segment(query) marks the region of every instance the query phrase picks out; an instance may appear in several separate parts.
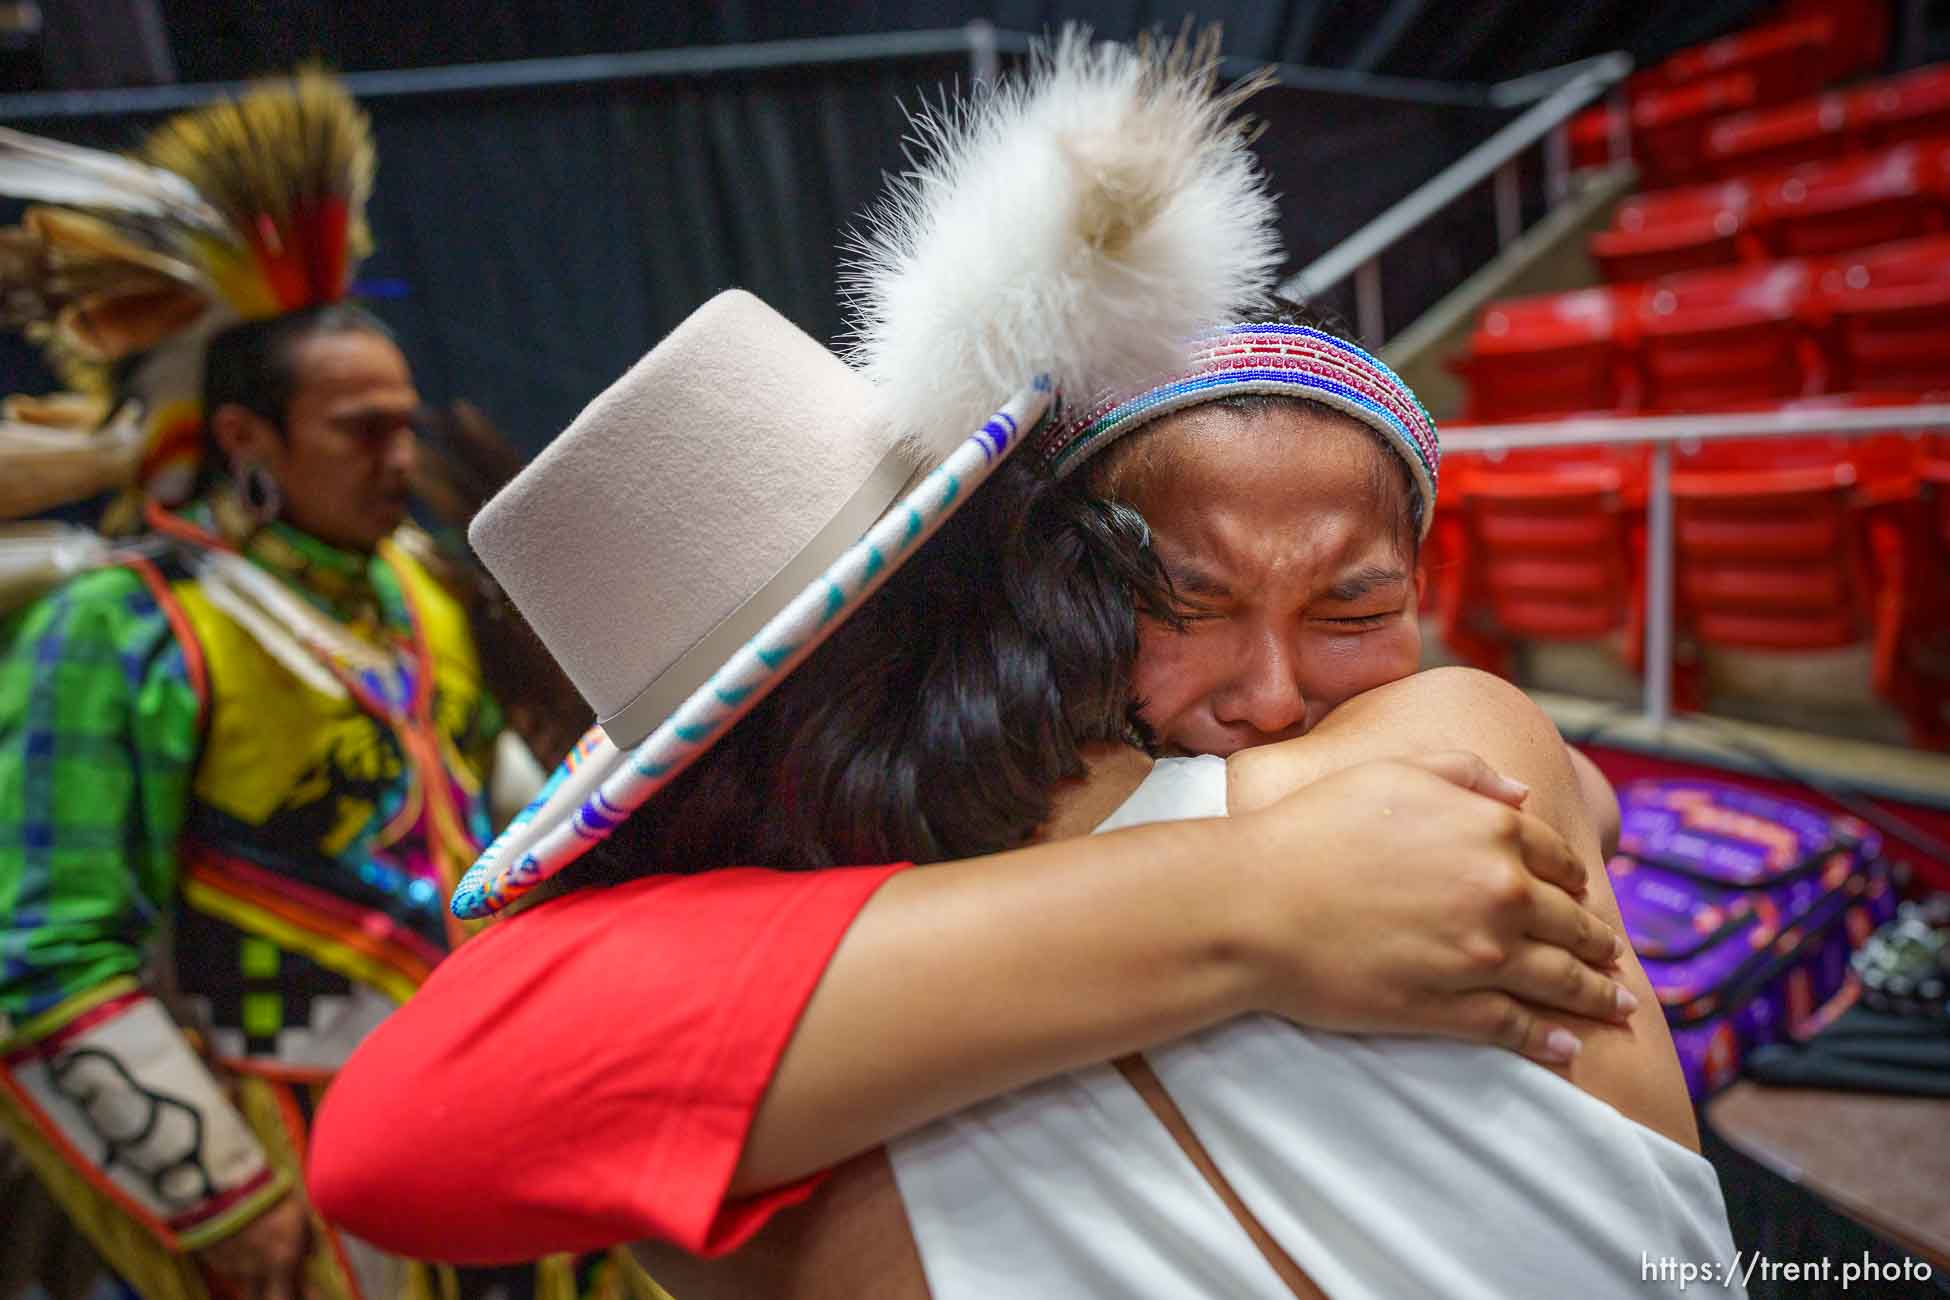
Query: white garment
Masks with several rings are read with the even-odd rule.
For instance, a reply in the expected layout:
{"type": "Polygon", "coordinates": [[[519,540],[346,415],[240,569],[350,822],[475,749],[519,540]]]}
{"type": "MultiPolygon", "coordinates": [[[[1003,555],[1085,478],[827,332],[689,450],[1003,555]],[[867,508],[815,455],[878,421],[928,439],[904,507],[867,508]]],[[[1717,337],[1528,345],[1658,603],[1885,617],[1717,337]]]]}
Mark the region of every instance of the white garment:
{"type": "MultiPolygon", "coordinates": [[[[1726,1266],[1734,1254],[1718,1180],[1707,1161],[1550,1072],[1506,1051],[1432,1040],[1316,1033],[1254,1015],[1144,1054],[1232,1189],[1296,1264],[1334,1300],[1400,1300],[1404,1297],[1642,1297],[1679,1290],[1679,1264],[1726,1266]]],[[[890,1145],[892,1163],[934,1300],[991,1300],[995,1297],[1217,1297],[1278,1300],[1292,1296],[1162,1124],[1116,1070],[1101,1066],[1038,1085],[952,1116],[890,1145]]],[[[1208,757],[1157,762],[1150,777],[1099,829],[1225,813],[1225,762],[1208,757]]]]}

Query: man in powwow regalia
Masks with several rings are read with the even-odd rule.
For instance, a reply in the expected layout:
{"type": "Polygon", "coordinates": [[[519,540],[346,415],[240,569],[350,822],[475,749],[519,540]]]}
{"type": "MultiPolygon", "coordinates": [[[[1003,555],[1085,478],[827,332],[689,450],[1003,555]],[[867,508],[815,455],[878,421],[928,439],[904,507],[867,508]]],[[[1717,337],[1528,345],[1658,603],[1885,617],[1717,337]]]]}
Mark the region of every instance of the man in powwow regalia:
{"type": "Polygon", "coordinates": [[[17,607],[22,586],[71,573],[0,623],[0,1125],[42,1190],[144,1300],[197,1300],[204,1295],[370,1297],[434,1293],[441,1281],[335,1232],[305,1206],[301,1174],[311,1109],[346,1055],[462,937],[443,903],[488,831],[481,784],[499,725],[461,603],[436,579],[406,522],[419,401],[407,363],[378,320],[344,300],[369,240],[363,213],[375,165],[368,121],[337,83],[310,71],[170,120],[131,159],[0,133],[0,190],[41,203],[0,237],[0,288],[8,321],[45,345],[60,371],[113,400],[16,403],[0,433],[2,519],[124,484],[121,540],[17,528],[5,582],[17,607]]]}

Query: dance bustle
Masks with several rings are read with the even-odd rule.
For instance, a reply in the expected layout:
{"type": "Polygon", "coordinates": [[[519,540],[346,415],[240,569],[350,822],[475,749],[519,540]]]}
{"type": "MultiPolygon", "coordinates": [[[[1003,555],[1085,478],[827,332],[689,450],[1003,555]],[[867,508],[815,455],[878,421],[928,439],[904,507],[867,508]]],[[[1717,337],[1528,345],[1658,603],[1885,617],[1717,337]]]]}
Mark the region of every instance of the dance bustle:
{"type": "Polygon", "coordinates": [[[190,183],[175,172],[134,159],[0,128],[0,193],[24,199],[148,218],[215,233],[222,230],[222,220],[190,183]]]}
{"type": "Polygon", "coordinates": [[[1257,76],[1220,90],[1216,28],[1197,41],[1093,45],[1086,30],[1072,27],[1033,55],[1026,77],[914,116],[911,139],[921,155],[856,233],[841,283],[854,317],[850,358],[879,389],[889,419],[929,464],[947,454],[1030,376],[1047,372],[1060,390],[1078,395],[1147,381],[1183,363],[1188,340],[1262,302],[1280,262],[1275,205],[1249,146],[1251,127],[1234,109],[1264,82],[1257,76]]]}

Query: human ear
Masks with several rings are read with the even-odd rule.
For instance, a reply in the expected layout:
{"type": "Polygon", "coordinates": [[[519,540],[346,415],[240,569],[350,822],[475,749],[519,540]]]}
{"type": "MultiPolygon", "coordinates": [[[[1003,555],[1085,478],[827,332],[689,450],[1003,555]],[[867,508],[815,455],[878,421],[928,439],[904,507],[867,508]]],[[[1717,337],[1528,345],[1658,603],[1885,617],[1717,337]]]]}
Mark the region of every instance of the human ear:
{"type": "Polygon", "coordinates": [[[220,406],[208,416],[208,425],[211,441],[231,466],[252,461],[274,467],[281,461],[283,447],[282,440],[270,423],[244,406],[232,403],[220,406]]]}

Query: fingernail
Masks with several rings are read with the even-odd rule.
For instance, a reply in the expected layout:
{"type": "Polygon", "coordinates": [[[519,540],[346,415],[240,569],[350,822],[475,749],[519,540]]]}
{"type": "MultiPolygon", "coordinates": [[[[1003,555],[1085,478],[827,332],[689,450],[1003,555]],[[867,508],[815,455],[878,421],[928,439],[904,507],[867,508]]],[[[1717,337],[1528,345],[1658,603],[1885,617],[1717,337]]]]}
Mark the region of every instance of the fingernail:
{"type": "Polygon", "coordinates": [[[1623,936],[1614,932],[1613,939],[1614,939],[1612,956],[1614,960],[1621,960],[1626,954],[1629,946],[1623,936]]]}
{"type": "Polygon", "coordinates": [[[1568,1030],[1558,1028],[1550,1031],[1546,1039],[1546,1053],[1559,1063],[1568,1063],[1576,1058],[1582,1047],[1581,1041],[1568,1030]]]}
{"type": "Polygon", "coordinates": [[[1639,999],[1628,989],[1622,986],[1618,986],[1615,991],[1617,1008],[1620,1014],[1629,1015],[1639,1007],[1639,999]]]}
{"type": "Polygon", "coordinates": [[[1526,800],[1531,790],[1528,784],[1520,780],[1506,776],[1502,778],[1507,786],[1518,802],[1526,800]]]}

